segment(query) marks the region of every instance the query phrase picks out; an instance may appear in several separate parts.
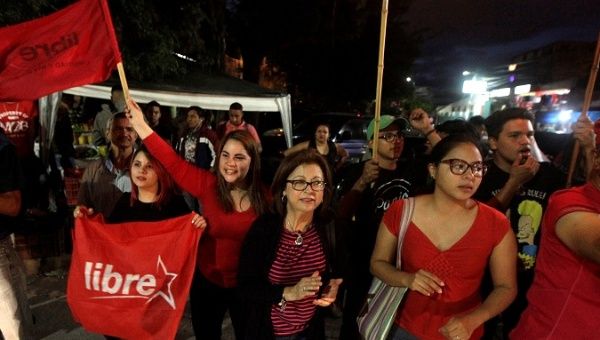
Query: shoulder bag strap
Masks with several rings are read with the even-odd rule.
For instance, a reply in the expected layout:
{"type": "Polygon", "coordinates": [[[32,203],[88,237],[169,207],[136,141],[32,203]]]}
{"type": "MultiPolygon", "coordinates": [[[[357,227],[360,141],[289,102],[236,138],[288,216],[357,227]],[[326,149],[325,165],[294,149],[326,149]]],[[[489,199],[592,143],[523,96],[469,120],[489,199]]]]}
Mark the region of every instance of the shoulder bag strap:
{"type": "Polygon", "coordinates": [[[399,270],[401,267],[401,250],[405,234],[411,221],[414,210],[415,202],[414,204],[415,199],[414,197],[410,197],[404,200],[402,218],[400,224],[398,239],[397,253],[396,266],[399,270]]]}

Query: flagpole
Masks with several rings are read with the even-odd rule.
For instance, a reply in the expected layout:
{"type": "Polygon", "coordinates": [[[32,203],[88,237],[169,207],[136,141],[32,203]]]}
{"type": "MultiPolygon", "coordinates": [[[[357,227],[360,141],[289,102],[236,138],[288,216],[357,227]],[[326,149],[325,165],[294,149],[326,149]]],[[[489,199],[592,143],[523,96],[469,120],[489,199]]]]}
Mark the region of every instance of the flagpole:
{"type": "Polygon", "coordinates": [[[130,98],[129,90],[127,82],[123,65],[121,61],[117,63],[117,67],[120,80],[123,91],[123,93],[125,97],[126,103],[130,98]]]}
{"type": "MultiPolygon", "coordinates": [[[[590,107],[593,94],[594,88],[595,83],[600,61],[600,33],[599,33],[595,51],[594,59],[592,64],[584,98],[581,114],[586,117],[588,116],[588,111],[590,107]]],[[[572,155],[570,161],[567,178],[566,187],[569,188],[572,184],[572,180],[579,154],[580,149],[580,145],[579,140],[575,140],[572,155]]]]}
{"type": "Polygon", "coordinates": [[[386,33],[388,10],[388,0],[383,0],[382,3],[381,18],[379,47],[378,68],[377,79],[374,120],[372,158],[377,158],[378,146],[379,133],[381,110],[382,83],[384,67],[384,61],[385,45],[386,33]]]}

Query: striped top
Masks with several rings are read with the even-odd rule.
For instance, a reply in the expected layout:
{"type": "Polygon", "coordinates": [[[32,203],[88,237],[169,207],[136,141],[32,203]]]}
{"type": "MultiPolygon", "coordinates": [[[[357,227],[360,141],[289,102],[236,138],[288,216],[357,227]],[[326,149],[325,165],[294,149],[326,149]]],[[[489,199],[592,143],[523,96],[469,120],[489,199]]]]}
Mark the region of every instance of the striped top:
{"type": "MultiPolygon", "coordinates": [[[[295,244],[298,234],[284,228],[274,261],[269,272],[269,281],[273,284],[280,284],[288,286],[295,285],[301,278],[310,276],[316,271],[323,273],[326,268],[326,260],[323,247],[315,228],[311,228],[302,234],[303,240],[301,245],[295,244]]],[[[316,306],[312,302],[318,297],[314,296],[309,296],[301,300],[287,302],[284,309],[277,304],[273,304],[271,308],[271,318],[275,336],[286,336],[296,334],[304,330],[308,325],[316,310],[316,306]]]]}

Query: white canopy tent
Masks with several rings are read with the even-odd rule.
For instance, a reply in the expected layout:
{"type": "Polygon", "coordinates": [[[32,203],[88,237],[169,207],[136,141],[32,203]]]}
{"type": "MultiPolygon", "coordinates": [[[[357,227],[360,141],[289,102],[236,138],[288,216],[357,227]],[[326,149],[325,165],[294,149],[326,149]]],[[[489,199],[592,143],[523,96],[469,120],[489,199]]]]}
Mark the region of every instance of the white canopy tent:
{"type": "MultiPolygon", "coordinates": [[[[153,100],[158,101],[161,105],[179,107],[199,106],[205,109],[216,110],[228,110],[231,103],[238,102],[243,105],[244,111],[255,112],[280,112],[282,124],[287,146],[291,148],[292,142],[291,97],[289,94],[272,92],[261,88],[254,84],[238,79],[220,76],[210,76],[199,74],[192,74],[176,82],[137,83],[133,82],[129,84],[130,94],[137,101],[141,103],[147,103],[153,100]]],[[[86,85],[69,89],[62,91],[65,93],[95,98],[110,99],[111,85],[86,85]]]]}

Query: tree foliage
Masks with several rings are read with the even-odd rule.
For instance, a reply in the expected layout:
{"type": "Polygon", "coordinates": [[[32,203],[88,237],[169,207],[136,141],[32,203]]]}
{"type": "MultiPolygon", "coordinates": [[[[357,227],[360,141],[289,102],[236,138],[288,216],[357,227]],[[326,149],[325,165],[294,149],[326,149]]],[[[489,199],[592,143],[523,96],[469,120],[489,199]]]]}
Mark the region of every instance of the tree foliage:
{"type": "MultiPolygon", "coordinates": [[[[239,0],[239,4],[229,18],[228,35],[229,47],[239,49],[244,58],[246,78],[256,79],[257,66],[264,55],[288,73],[289,89],[295,97],[333,109],[348,109],[373,100],[375,96],[381,10],[381,3],[363,0],[239,0]]],[[[396,97],[411,92],[412,88],[404,81],[417,54],[418,40],[404,33],[401,17],[410,0],[393,1],[389,8],[384,77],[384,97],[396,97]]]]}
{"type": "MultiPolygon", "coordinates": [[[[172,0],[168,1],[152,0],[109,0],[109,5],[128,77],[134,79],[151,81],[185,74],[192,67],[198,67],[206,72],[221,72],[224,53],[224,36],[225,0],[172,0]],[[175,52],[184,55],[196,61],[193,66],[175,55],[175,52]]],[[[23,0],[9,2],[0,13],[0,27],[36,18],[63,8],[73,2],[65,0],[23,0]]]]}

